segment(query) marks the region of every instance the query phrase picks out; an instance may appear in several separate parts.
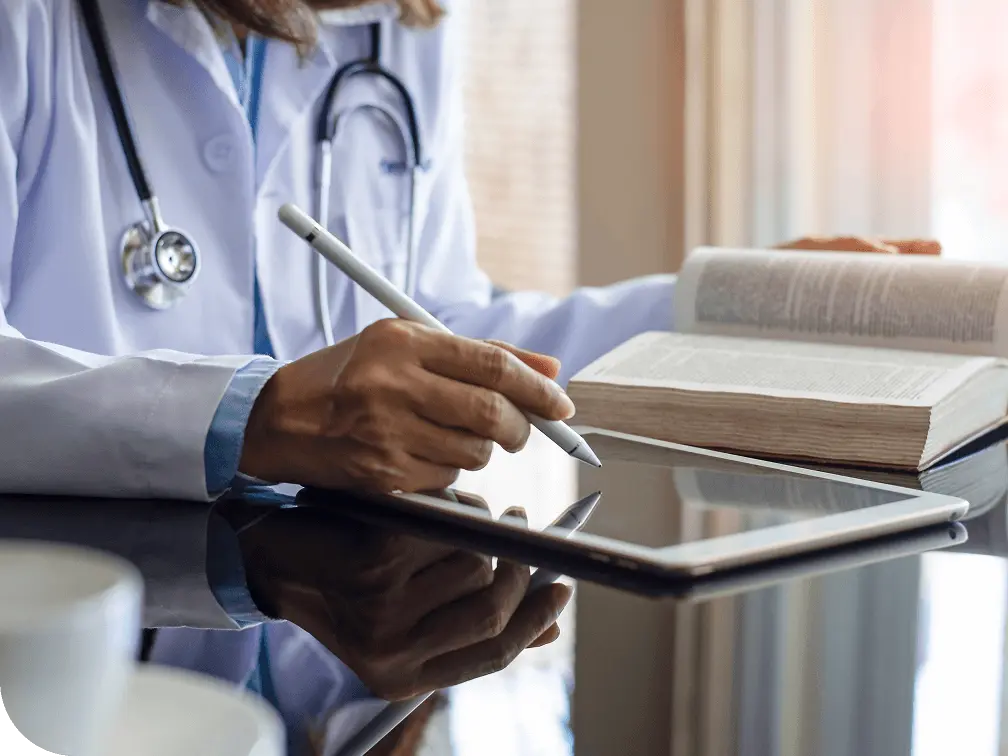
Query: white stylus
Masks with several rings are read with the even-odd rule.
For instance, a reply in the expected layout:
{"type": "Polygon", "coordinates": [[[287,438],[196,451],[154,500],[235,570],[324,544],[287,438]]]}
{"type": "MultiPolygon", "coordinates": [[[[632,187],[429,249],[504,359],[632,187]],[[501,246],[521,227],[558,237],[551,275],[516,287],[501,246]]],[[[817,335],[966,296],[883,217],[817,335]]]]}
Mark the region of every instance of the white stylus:
{"type": "MultiPolygon", "coordinates": [[[[390,703],[337,751],[334,756],[363,756],[375,746],[434,693],[430,692],[404,701],[390,703]]],[[[576,502],[563,512],[548,528],[564,532],[556,534],[567,537],[580,530],[591,516],[601,496],[601,492],[596,492],[576,502]]],[[[539,569],[531,577],[525,595],[530,595],[539,589],[556,581],[561,575],[555,572],[539,569]]]]}
{"type": "MultiPolygon", "coordinates": [[[[280,209],[278,215],[282,223],[312,246],[316,251],[397,316],[447,333],[451,331],[418,304],[357,256],[341,241],[325,229],[306,213],[293,204],[285,204],[280,209]]],[[[562,421],[550,421],[525,413],[530,423],[572,457],[597,467],[601,467],[600,461],[583,438],[562,421]]]]}

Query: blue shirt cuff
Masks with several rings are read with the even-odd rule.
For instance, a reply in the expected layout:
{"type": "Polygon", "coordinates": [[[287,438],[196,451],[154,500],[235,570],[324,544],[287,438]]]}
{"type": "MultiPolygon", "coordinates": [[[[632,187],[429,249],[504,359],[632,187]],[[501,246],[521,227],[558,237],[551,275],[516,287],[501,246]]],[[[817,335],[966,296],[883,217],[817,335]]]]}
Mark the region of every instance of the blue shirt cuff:
{"type": "Polygon", "coordinates": [[[232,486],[239,475],[238,471],[247,423],[256,399],[263,387],[283,363],[270,359],[259,358],[254,360],[236,372],[215,412],[205,443],[204,458],[207,492],[212,497],[220,496],[232,486]]]}
{"type": "Polygon", "coordinates": [[[207,554],[206,571],[209,586],[222,609],[235,623],[239,628],[243,628],[271,621],[256,605],[249,591],[239,543],[237,535],[226,519],[213,510],[209,517],[207,535],[207,554]]]}

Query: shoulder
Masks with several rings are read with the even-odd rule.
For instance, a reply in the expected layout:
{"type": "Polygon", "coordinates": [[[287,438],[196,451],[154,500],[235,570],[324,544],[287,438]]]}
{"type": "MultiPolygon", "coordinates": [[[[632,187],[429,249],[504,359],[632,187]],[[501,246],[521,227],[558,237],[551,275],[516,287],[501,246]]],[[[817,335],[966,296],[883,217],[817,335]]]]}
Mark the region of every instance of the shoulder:
{"type": "Polygon", "coordinates": [[[45,141],[59,84],[64,78],[60,74],[77,66],[80,60],[77,39],[79,23],[76,0],[0,0],[0,133],[22,159],[41,150],[45,141]]]}
{"type": "Polygon", "coordinates": [[[3,94],[0,100],[0,127],[11,133],[16,143],[19,131],[23,128],[29,94],[34,95],[35,84],[32,80],[38,68],[47,69],[51,67],[53,12],[51,0],[4,0],[0,5],[0,90],[3,94]]]}
{"type": "Polygon", "coordinates": [[[76,15],[76,0],[4,0],[0,5],[0,59],[7,63],[37,51],[39,45],[50,45],[59,33],[70,28],[76,15]]]}

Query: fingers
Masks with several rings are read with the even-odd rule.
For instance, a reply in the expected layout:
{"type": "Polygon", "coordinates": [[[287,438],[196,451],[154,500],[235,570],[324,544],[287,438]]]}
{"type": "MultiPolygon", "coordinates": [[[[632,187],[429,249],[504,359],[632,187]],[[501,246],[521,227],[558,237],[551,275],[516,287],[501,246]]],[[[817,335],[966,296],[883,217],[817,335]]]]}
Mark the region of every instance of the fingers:
{"type": "Polygon", "coordinates": [[[555,380],[560,371],[561,365],[560,361],[552,356],[528,351],[504,342],[492,340],[486,342],[504,349],[515,355],[519,359],[531,368],[553,380],[555,380]]]}
{"type": "Polygon", "coordinates": [[[536,593],[521,604],[503,632],[487,640],[446,654],[430,660],[424,664],[416,682],[417,690],[428,690],[456,685],[483,675],[492,674],[508,666],[520,652],[544,636],[548,637],[552,627],[569,601],[573,590],[564,584],[554,584],[536,593]]]}
{"type": "Polygon", "coordinates": [[[477,494],[460,491],[453,491],[453,495],[458,503],[477,508],[489,513],[490,509],[489,503],[482,497],[477,494]]]}
{"type": "Polygon", "coordinates": [[[849,236],[815,237],[802,237],[778,246],[779,249],[785,249],[819,251],[866,252],[892,254],[897,254],[898,250],[884,242],[863,237],[849,236]]]}
{"type": "Polygon", "coordinates": [[[482,469],[489,463],[493,450],[494,439],[482,437],[475,433],[453,427],[447,427],[434,423],[423,417],[416,417],[404,423],[402,431],[404,441],[415,457],[436,466],[474,471],[482,469]]]}
{"type": "Polygon", "coordinates": [[[778,245],[777,249],[820,251],[863,252],[889,254],[930,255],[940,255],[942,248],[940,243],[934,240],[917,239],[885,240],[854,236],[810,236],[801,238],[778,245]]]}
{"type": "MultiPolygon", "coordinates": [[[[482,642],[502,634],[525,596],[530,577],[530,569],[526,566],[499,559],[492,584],[484,590],[435,610],[416,625],[415,644],[428,659],[482,642]]],[[[527,522],[527,517],[522,509],[509,509],[503,516],[519,517],[527,522]]]]}
{"type": "Polygon", "coordinates": [[[493,584],[495,577],[491,557],[474,553],[456,552],[447,558],[432,564],[412,577],[410,582],[408,606],[403,607],[407,627],[413,627],[433,611],[488,588],[493,584]]]}
{"type": "Polygon", "coordinates": [[[337,552],[339,561],[360,587],[382,593],[394,586],[404,585],[429,568],[459,553],[456,547],[390,529],[381,516],[369,515],[366,506],[340,517],[337,513],[327,513],[327,519],[304,520],[286,533],[279,531],[269,534],[276,545],[290,550],[291,556],[305,550],[319,554],[337,552]]]}
{"type": "Polygon", "coordinates": [[[573,403],[556,383],[530,367],[511,352],[494,344],[431,332],[429,349],[422,355],[422,363],[425,368],[441,376],[488,389],[502,395],[519,408],[550,420],[564,420],[574,415],[573,403]]]}
{"type": "Polygon", "coordinates": [[[373,458],[365,458],[363,468],[353,477],[364,487],[382,493],[401,491],[408,493],[440,489],[450,487],[458,478],[460,468],[433,463],[408,453],[396,452],[393,462],[387,462],[377,453],[373,458]]]}
{"type": "Polygon", "coordinates": [[[430,374],[423,374],[415,380],[415,402],[414,411],[423,418],[441,427],[456,428],[496,443],[510,452],[520,451],[524,447],[531,432],[530,423],[514,404],[501,394],[485,388],[430,374]]]}
{"type": "Polygon", "coordinates": [[[536,648],[544,646],[554,642],[560,637],[561,633],[558,623],[554,623],[547,630],[528,646],[528,648],[536,648]]]}

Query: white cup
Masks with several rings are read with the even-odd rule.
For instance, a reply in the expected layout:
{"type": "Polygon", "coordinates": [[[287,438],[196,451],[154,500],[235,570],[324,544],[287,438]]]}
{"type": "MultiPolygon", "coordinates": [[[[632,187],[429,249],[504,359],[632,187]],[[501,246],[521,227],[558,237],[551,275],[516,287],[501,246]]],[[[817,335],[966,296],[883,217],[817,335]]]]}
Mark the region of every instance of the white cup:
{"type": "Polygon", "coordinates": [[[143,586],[141,576],[132,564],[120,558],[89,549],[37,542],[0,541],[0,697],[11,721],[26,738],[43,749],[62,756],[94,756],[104,751],[104,742],[120,710],[135,661],[140,632],[143,586]]]}

